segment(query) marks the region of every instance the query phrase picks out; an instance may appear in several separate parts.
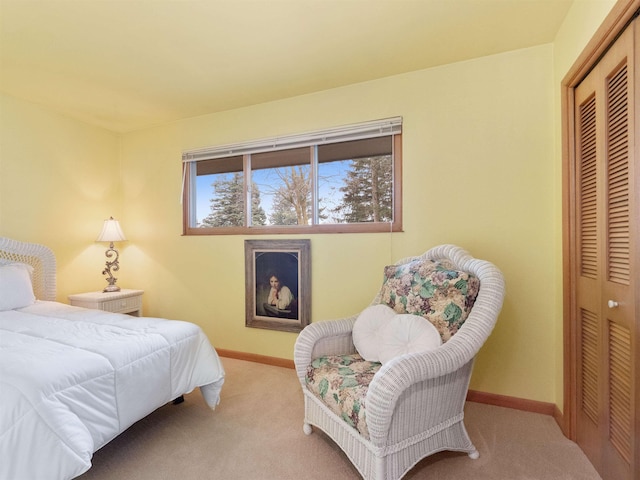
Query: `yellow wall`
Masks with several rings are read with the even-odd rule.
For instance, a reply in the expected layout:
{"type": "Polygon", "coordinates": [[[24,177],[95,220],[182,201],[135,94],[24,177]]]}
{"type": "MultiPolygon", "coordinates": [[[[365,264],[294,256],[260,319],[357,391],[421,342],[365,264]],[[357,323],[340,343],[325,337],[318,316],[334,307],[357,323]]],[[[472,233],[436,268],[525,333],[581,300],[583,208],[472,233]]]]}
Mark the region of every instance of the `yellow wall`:
{"type": "Polygon", "coordinates": [[[246,108],[176,122],[123,136],[122,148],[123,182],[123,226],[131,239],[121,273],[123,284],[145,289],[146,313],[186,319],[202,325],[216,347],[292,359],[295,334],[245,328],[244,237],[237,236],[181,237],[181,150],[304,131],[399,115],[403,117],[404,234],[311,235],[312,279],[312,322],[358,313],[368,304],[380,286],[383,266],[405,256],[418,254],[439,243],[458,243],[476,256],[494,261],[505,273],[509,292],[498,327],[480,356],[471,388],[553,402],[554,351],[555,293],[554,269],[553,126],[553,64],[551,44],[246,108]]]}
{"type": "Polygon", "coordinates": [[[355,314],[368,304],[380,285],[382,266],[404,256],[418,254],[437,243],[458,243],[476,256],[494,261],[505,273],[508,293],[496,330],[479,355],[471,389],[562,404],[562,311],[559,81],[614,3],[576,0],[555,43],[411,73],[309,95],[175,122],[121,136],[74,121],[12,97],[3,97],[0,106],[0,235],[48,244],[54,248],[59,262],[59,299],[64,301],[69,293],[99,289],[105,283],[100,273],[104,260],[104,246],[92,242],[109,214],[119,218],[129,241],[121,245],[120,286],[144,289],[145,314],[194,321],[202,326],[216,347],[291,359],[296,334],[244,328],[244,238],[239,236],[181,237],[181,150],[312,130],[397,115],[404,117],[404,233],[388,234],[288,236],[282,238],[312,238],[312,321],[355,314]]]}
{"type": "Polygon", "coordinates": [[[119,215],[120,187],[119,140],[117,134],[76,121],[29,103],[4,95],[0,95],[0,235],[20,240],[46,244],[55,250],[58,269],[58,300],[67,301],[67,294],[101,288],[106,284],[100,274],[104,265],[105,245],[93,243],[106,217],[119,215]]]}

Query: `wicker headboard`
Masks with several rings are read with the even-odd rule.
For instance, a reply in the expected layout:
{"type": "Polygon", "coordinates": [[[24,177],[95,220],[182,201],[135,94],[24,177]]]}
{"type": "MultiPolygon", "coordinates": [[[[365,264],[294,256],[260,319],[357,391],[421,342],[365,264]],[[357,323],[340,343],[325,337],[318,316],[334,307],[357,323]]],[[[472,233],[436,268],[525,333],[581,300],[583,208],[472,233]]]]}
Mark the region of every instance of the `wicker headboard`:
{"type": "Polygon", "coordinates": [[[4,237],[0,237],[0,264],[17,262],[29,264],[34,268],[33,277],[33,283],[34,293],[37,299],[43,300],[56,301],[56,264],[55,257],[51,249],[42,245],[31,243],[22,242],[4,237]]]}

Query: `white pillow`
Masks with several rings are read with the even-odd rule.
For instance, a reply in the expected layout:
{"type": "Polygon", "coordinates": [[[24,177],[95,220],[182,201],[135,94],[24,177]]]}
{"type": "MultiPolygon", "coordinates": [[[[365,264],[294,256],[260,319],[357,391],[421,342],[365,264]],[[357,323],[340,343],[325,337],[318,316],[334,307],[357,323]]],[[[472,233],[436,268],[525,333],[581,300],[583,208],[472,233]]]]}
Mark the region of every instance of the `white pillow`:
{"type": "Polygon", "coordinates": [[[352,332],[354,345],[361,356],[368,361],[379,361],[379,353],[381,349],[383,338],[380,332],[381,328],[393,318],[396,314],[393,309],[383,304],[379,304],[365,308],[355,321],[352,332]]]}
{"type": "Polygon", "coordinates": [[[383,337],[382,344],[378,354],[379,360],[383,364],[397,356],[412,353],[422,352],[435,349],[442,344],[442,339],[436,327],[423,317],[410,314],[400,314],[395,316],[381,326],[379,334],[383,337]]]}
{"type": "Polygon", "coordinates": [[[34,268],[29,265],[20,263],[13,263],[0,266],[0,311],[8,310],[25,307],[34,303],[36,299],[33,290],[31,276],[34,268]]]}

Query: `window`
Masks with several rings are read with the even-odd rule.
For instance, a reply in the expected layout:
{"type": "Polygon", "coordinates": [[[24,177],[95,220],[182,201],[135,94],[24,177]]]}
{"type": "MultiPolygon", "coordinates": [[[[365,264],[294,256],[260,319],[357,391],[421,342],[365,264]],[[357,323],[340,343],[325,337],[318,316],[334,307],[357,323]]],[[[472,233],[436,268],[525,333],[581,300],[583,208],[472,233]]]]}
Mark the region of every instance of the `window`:
{"type": "Polygon", "coordinates": [[[394,118],[316,132],[190,151],[183,153],[183,203],[184,231],[185,235],[291,233],[389,232],[401,230],[401,118],[394,118]]]}

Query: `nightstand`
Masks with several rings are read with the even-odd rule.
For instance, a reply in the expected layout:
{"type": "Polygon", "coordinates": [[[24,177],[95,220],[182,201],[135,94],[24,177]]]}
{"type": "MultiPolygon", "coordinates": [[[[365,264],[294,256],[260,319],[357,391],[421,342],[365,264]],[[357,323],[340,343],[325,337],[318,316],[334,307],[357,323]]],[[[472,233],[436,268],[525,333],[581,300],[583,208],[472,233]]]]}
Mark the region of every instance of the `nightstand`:
{"type": "Polygon", "coordinates": [[[142,316],[142,300],[143,290],[123,289],[117,292],[92,292],[69,295],[68,298],[71,305],[81,307],[102,310],[115,313],[123,313],[138,317],[142,316]]]}

